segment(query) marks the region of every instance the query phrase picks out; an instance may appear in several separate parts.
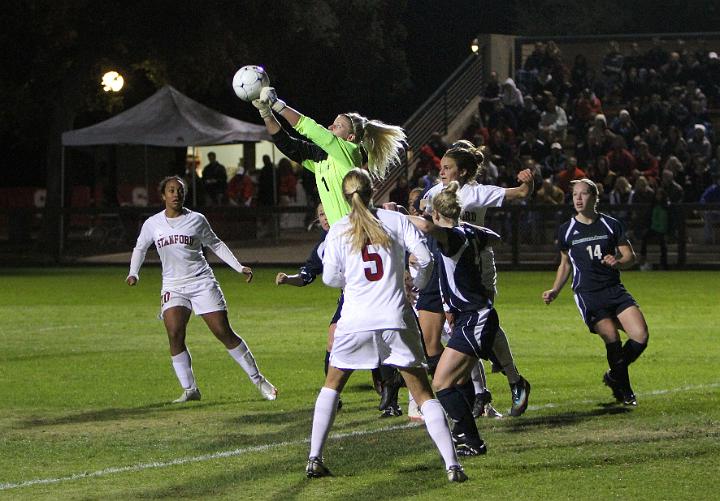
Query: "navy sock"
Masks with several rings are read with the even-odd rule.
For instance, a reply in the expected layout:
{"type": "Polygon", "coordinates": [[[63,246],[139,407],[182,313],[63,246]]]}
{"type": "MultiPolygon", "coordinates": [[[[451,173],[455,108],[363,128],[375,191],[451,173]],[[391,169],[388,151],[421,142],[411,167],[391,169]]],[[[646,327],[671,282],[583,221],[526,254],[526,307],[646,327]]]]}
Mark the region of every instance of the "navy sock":
{"type": "Polygon", "coordinates": [[[610,368],[612,378],[625,384],[629,384],[629,379],[627,365],[625,361],[621,342],[618,339],[618,341],[606,344],[607,358],[608,364],[610,368]]]}
{"type": "Polygon", "coordinates": [[[433,376],[438,364],[442,354],[442,351],[440,354],[432,356],[427,356],[428,372],[429,376],[433,376]]]}
{"type": "Polygon", "coordinates": [[[462,394],[467,401],[471,409],[473,408],[475,401],[475,389],[473,383],[470,378],[468,381],[462,384],[459,384],[455,386],[462,394]]]}
{"type": "Polygon", "coordinates": [[[623,354],[627,365],[632,364],[643,352],[647,348],[647,343],[639,343],[629,338],[623,346],[623,354]]]}
{"type": "Polygon", "coordinates": [[[454,425],[451,430],[455,436],[459,436],[463,435],[468,444],[474,446],[479,447],[482,442],[475,420],[472,414],[472,410],[464,396],[455,386],[438,391],[436,395],[442,406],[454,425]]]}

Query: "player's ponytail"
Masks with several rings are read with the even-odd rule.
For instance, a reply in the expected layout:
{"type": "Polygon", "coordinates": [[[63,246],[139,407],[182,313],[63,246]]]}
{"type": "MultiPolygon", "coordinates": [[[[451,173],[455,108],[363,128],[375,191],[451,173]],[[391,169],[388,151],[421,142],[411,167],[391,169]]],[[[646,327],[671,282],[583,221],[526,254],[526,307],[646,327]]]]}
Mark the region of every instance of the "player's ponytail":
{"type": "Polygon", "coordinates": [[[460,187],[459,183],[456,181],[452,181],[438,194],[432,199],[432,208],[442,216],[454,221],[458,221],[461,213],[461,207],[459,198],[457,193],[460,187]]]}
{"type": "Polygon", "coordinates": [[[356,168],[351,170],[345,175],[342,185],[344,196],[351,206],[351,210],[349,214],[350,227],[346,234],[350,237],[351,252],[361,252],[364,246],[369,243],[373,245],[389,248],[391,241],[389,236],[379,220],[373,216],[369,209],[372,195],[372,182],[369,174],[362,169],[356,168]]]}
{"type": "Polygon", "coordinates": [[[453,144],[451,148],[447,150],[444,156],[454,160],[458,168],[459,172],[466,171],[461,176],[462,184],[470,183],[474,182],[477,175],[479,167],[484,163],[485,159],[484,155],[481,149],[468,144],[464,141],[453,144]]]}
{"type": "Polygon", "coordinates": [[[367,153],[368,159],[368,169],[372,177],[380,180],[384,178],[389,167],[393,164],[399,164],[401,161],[399,153],[404,147],[406,136],[402,128],[398,126],[389,125],[377,120],[370,120],[356,113],[346,113],[342,115],[349,119],[352,125],[352,130],[355,137],[355,142],[361,145],[367,153]]]}

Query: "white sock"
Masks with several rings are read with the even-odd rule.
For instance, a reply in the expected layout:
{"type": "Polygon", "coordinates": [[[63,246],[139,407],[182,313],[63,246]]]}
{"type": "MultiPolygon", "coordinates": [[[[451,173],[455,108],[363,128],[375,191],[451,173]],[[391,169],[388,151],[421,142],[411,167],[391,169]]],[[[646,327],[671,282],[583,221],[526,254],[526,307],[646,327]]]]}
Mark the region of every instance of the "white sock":
{"type": "Polygon", "coordinates": [[[227,350],[231,357],[241,366],[253,383],[257,384],[262,380],[262,376],[260,373],[253,355],[243,340],[241,340],[240,344],[235,348],[227,350]]]}
{"type": "Polygon", "coordinates": [[[471,373],[471,377],[475,390],[475,394],[480,394],[487,390],[486,381],[486,376],[484,368],[482,361],[478,359],[477,363],[473,368],[471,373]]]}
{"type": "Polygon", "coordinates": [[[500,363],[501,367],[505,374],[510,384],[516,383],[520,380],[520,376],[514,363],[514,359],[510,350],[508,341],[506,335],[501,327],[499,327],[496,333],[492,349],[494,354],[500,363]]]}
{"type": "Polygon", "coordinates": [[[309,457],[322,457],[322,451],[326,440],[335,417],[339,398],[339,393],[335,390],[326,387],[322,387],[316,401],[314,412],[313,421],[310,444],[311,444],[309,457]]]}
{"type": "Polygon", "coordinates": [[[446,416],[441,404],[437,399],[431,399],[424,402],[421,408],[427,430],[431,438],[434,442],[445,462],[446,469],[454,465],[459,465],[452,439],[446,416]]]}
{"type": "Polygon", "coordinates": [[[186,350],[175,356],[171,356],[173,368],[180,383],[183,389],[187,389],[196,388],[196,383],[192,367],[191,358],[189,352],[186,350]]]}

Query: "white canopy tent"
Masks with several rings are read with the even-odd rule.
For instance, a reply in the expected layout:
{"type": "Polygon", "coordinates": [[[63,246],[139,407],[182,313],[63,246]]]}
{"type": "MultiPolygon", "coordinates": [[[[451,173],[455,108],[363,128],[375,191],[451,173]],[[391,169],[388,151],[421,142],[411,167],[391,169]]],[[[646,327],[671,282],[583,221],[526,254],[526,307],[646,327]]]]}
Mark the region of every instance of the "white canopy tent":
{"type": "Polygon", "coordinates": [[[61,163],[61,207],[64,208],[65,174],[65,147],[119,144],[170,147],[188,147],[218,145],[245,142],[257,142],[271,139],[264,126],[248,123],[219,113],[187,97],[171,86],[166,85],[149,98],[133,107],[107,120],[85,128],[67,131],[62,134],[63,153],[61,163]]]}

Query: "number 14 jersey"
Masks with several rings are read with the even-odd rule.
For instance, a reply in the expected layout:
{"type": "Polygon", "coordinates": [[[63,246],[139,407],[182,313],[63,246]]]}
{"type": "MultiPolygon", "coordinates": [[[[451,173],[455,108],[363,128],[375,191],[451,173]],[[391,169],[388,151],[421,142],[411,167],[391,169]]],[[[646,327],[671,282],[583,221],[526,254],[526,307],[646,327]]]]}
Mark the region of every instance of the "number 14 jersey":
{"type": "Polygon", "coordinates": [[[607,255],[615,255],[618,246],[627,242],[624,228],[621,222],[603,213],[599,213],[597,218],[590,224],[581,223],[574,217],[560,226],[557,237],[559,250],[567,252],[573,267],[573,276],[572,289],[576,292],[587,292],[601,290],[621,283],[619,271],[602,263],[603,257],[607,255]]]}

